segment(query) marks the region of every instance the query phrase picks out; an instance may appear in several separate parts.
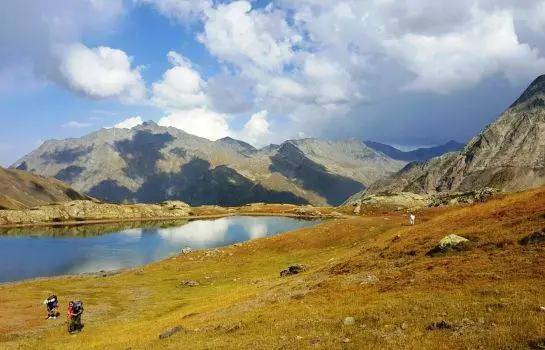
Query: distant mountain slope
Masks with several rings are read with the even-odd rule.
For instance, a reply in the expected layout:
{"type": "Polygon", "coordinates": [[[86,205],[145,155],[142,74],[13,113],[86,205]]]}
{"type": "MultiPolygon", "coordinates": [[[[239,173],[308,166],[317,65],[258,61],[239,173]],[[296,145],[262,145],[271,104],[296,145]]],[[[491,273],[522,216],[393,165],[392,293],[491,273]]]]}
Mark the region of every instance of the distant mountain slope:
{"type": "Polygon", "coordinates": [[[184,132],[175,128],[161,127],[151,121],[131,129],[103,129],[80,138],[46,142],[36,150],[15,163],[13,167],[28,170],[41,175],[55,177],[71,184],[75,188],[99,199],[116,202],[159,202],[166,199],[178,199],[194,205],[210,204],[229,205],[238,205],[250,202],[310,203],[316,205],[337,205],[369,184],[402,168],[407,163],[392,159],[356,141],[336,142],[312,139],[288,141],[280,145],[271,145],[259,150],[248,144],[231,138],[225,138],[214,142],[184,132]]]}
{"type": "Polygon", "coordinates": [[[490,186],[509,191],[525,189],[545,185],[545,75],[535,80],[516,102],[511,105],[498,119],[487,127],[481,134],[470,141],[461,152],[449,153],[422,163],[412,163],[391,177],[378,181],[369,188],[366,193],[394,192],[405,191],[419,193],[430,193],[452,191],[466,191],[490,186]]]}
{"type": "Polygon", "coordinates": [[[67,185],[58,180],[41,177],[21,170],[8,170],[0,167],[0,209],[20,209],[42,205],[54,202],[59,202],[80,199],[91,199],[72,189],[67,185]]]}
{"type": "Polygon", "coordinates": [[[375,150],[383,153],[393,159],[410,162],[417,161],[425,161],[434,157],[440,156],[446,153],[459,151],[463,149],[465,145],[461,143],[451,140],[444,144],[433,147],[425,148],[420,148],[410,151],[402,151],[389,145],[371,141],[365,141],[364,143],[371,148],[375,150]]]}

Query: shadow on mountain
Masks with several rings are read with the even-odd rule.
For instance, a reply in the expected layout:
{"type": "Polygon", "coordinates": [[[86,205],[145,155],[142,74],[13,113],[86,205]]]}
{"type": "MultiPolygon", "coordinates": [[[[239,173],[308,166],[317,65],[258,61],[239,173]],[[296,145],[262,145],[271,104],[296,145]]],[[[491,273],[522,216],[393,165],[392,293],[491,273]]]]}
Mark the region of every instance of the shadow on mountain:
{"type": "Polygon", "coordinates": [[[159,134],[155,134],[148,131],[138,131],[131,140],[123,140],[115,143],[115,147],[119,154],[124,160],[127,166],[123,169],[126,175],[130,178],[144,178],[156,174],[156,162],[164,158],[160,151],[165,147],[168,142],[172,141],[174,137],[167,133],[159,134]]]}
{"type": "Polygon", "coordinates": [[[87,192],[90,196],[104,200],[119,203],[124,201],[148,203],[155,203],[167,200],[181,200],[193,206],[212,204],[226,206],[236,206],[253,202],[307,204],[307,200],[297,196],[290,192],[282,192],[269,190],[241,175],[236,171],[226,166],[221,166],[211,169],[211,165],[208,161],[198,158],[194,158],[189,163],[182,165],[178,173],[161,173],[148,176],[138,191],[134,193],[112,180],[104,181],[87,192]]]}
{"type": "Polygon", "coordinates": [[[31,181],[30,184],[31,192],[32,190],[35,194],[35,195],[41,198],[45,199],[50,202],[55,202],[56,198],[53,194],[48,191],[48,189],[41,184],[35,181],[31,181]]]}
{"type": "Polygon", "coordinates": [[[25,161],[20,164],[20,165],[16,167],[17,170],[28,171],[28,166],[26,162],[25,161]]]}
{"type": "Polygon", "coordinates": [[[87,194],[92,197],[108,202],[118,203],[131,202],[135,202],[135,194],[127,188],[119,184],[114,180],[104,180],[89,190],[87,194]]]}
{"type": "Polygon", "coordinates": [[[64,182],[71,183],[85,171],[85,167],[74,166],[70,166],[68,167],[63,169],[58,172],[55,176],[55,178],[64,182]]]}
{"type": "Polygon", "coordinates": [[[174,154],[177,156],[185,159],[187,156],[187,151],[184,149],[180,147],[176,147],[178,148],[174,148],[170,151],[173,155],[174,154]]]}
{"type": "Polygon", "coordinates": [[[93,147],[80,147],[78,148],[74,148],[72,149],[45,153],[40,156],[43,159],[49,162],[62,163],[72,163],[82,156],[86,155],[92,152],[93,147]]]}
{"type": "Polygon", "coordinates": [[[289,143],[285,143],[279,150],[275,156],[271,157],[272,163],[268,169],[272,172],[277,172],[290,179],[297,178],[296,182],[300,184],[304,189],[312,191],[325,198],[329,205],[337,206],[342,204],[348,198],[352,195],[363,190],[365,186],[357,181],[341,176],[329,173],[325,167],[309,159],[295,146],[289,143]]]}
{"type": "MultiPolygon", "coordinates": [[[[116,142],[115,148],[126,163],[124,172],[129,178],[141,180],[143,184],[135,193],[113,180],[104,180],[88,192],[90,196],[103,200],[117,203],[126,202],[156,203],[166,200],[181,200],[194,206],[199,205],[214,204],[226,206],[234,206],[253,202],[305,204],[309,201],[290,192],[280,192],[269,190],[245,177],[227,166],[219,166],[212,169],[209,162],[198,157],[181,166],[180,171],[175,173],[159,172],[156,166],[157,161],[164,158],[160,151],[174,138],[169,134],[154,134],[148,131],[138,131],[132,139],[116,142]]],[[[175,154],[186,156],[186,151],[180,148],[172,150],[175,154]]]]}

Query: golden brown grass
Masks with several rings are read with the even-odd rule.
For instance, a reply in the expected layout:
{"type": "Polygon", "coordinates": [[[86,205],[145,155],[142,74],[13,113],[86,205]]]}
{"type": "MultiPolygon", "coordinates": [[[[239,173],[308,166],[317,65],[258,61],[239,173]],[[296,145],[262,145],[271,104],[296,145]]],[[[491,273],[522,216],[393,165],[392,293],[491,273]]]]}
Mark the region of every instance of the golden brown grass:
{"type": "Polygon", "coordinates": [[[545,228],[545,188],[533,191],[505,196],[480,205],[425,210],[418,214],[416,226],[407,226],[407,217],[400,213],[368,212],[362,217],[325,222],[317,226],[221,249],[224,253],[208,256],[204,251],[179,256],[107,277],[66,277],[32,281],[0,287],[0,348],[117,348],[121,349],[172,348],[205,349],[209,348],[290,349],[318,347],[325,348],[483,349],[496,348],[527,348],[529,341],[545,337],[545,314],[538,310],[545,302],[545,245],[521,246],[516,242],[527,234],[545,228]],[[56,292],[65,307],[67,299],[79,297],[86,303],[84,332],[74,336],[67,335],[63,320],[45,321],[42,301],[51,292],[56,292]],[[431,258],[424,254],[450,232],[471,238],[471,249],[464,253],[431,258]],[[285,278],[279,278],[279,271],[294,262],[310,266],[306,273],[285,278]],[[157,339],[160,333],[176,325],[182,325],[188,332],[180,332],[165,340],[157,339]],[[454,328],[442,330],[427,330],[429,323],[446,320],[454,328]],[[198,280],[202,285],[192,288],[181,288],[180,280],[198,280]],[[342,320],[348,316],[356,318],[356,325],[344,326],[342,320]]]}

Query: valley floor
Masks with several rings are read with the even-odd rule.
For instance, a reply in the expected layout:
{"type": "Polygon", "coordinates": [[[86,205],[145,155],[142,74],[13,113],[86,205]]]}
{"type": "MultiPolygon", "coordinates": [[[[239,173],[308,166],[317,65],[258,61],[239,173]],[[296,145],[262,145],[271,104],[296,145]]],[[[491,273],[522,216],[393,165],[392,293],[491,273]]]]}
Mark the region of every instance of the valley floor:
{"type": "Polygon", "coordinates": [[[426,209],[418,214],[416,226],[408,226],[407,215],[400,212],[367,212],[365,216],[326,221],[317,226],[210,251],[198,251],[106,277],[96,276],[65,277],[30,281],[0,287],[0,348],[95,348],[144,349],[148,348],[235,349],[289,349],[312,348],[336,349],[389,348],[418,349],[537,348],[540,339],[545,339],[545,313],[539,309],[545,305],[545,243],[522,245],[517,242],[527,235],[545,228],[545,187],[537,190],[500,197],[483,204],[464,207],[426,209]],[[424,255],[442,238],[452,232],[472,240],[469,251],[433,258],[424,255]],[[67,300],[82,298],[86,307],[83,333],[67,335],[64,314],[67,300]],[[62,318],[56,320],[44,320],[45,311],[41,301],[53,292],[60,298],[62,318]],[[296,263],[308,265],[308,270],[300,274],[281,278],[278,272],[296,263]],[[166,339],[159,339],[160,334],[177,325],[184,328],[166,339]],[[183,286],[182,281],[199,281],[196,287],[183,286]],[[428,329],[433,322],[442,322],[437,329],[428,329]]]}

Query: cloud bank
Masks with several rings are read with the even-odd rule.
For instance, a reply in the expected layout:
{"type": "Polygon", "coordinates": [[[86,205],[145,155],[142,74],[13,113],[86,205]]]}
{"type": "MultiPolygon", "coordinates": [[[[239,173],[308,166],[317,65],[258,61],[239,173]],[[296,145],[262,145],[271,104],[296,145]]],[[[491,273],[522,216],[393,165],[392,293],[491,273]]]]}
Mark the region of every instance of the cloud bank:
{"type": "MultiPolygon", "coordinates": [[[[453,105],[465,92],[495,85],[510,84],[518,89],[545,70],[544,45],[539,39],[545,34],[545,0],[462,0],[451,2],[424,0],[404,1],[382,0],[276,0],[264,5],[249,1],[173,0],[94,0],[42,2],[23,0],[0,3],[0,13],[10,13],[0,24],[0,67],[19,67],[12,72],[27,72],[30,66],[37,76],[59,84],[81,95],[96,99],[118,99],[124,102],[156,106],[165,113],[159,123],[212,139],[231,135],[257,145],[302,136],[369,136],[386,138],[388,132],[398,143],[409,142],[409,135],[443,135],[448,111],[436,113],[432,106],[438,101],[453,105]],[[178,24],[180,31],[191,31],[194,38],[217,63],[220,69],[210,76],[185,51],[164,53],[171,66],[155,81],[145,82],[132,56],[119,48],[103,46],[89,47],[84,44],[85,37],[105,35],[134,7],[148,7],[178,24]],[[420,108],[423,104],[431,106],[427,111],[420,108]]],[[[466,137],[471,131],[460,129],[457,133],[466,137]]],[[[471,113],[484,113],[487,108],[481,107],[471,113]]],[[[469,104],[478,99],[465,96],[469,104]]]]}

